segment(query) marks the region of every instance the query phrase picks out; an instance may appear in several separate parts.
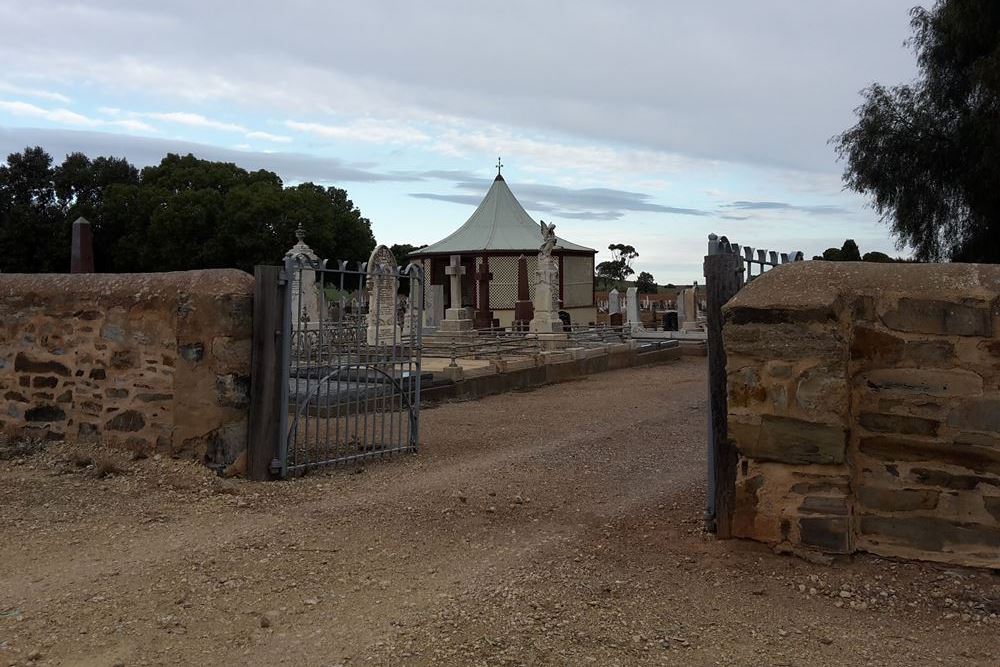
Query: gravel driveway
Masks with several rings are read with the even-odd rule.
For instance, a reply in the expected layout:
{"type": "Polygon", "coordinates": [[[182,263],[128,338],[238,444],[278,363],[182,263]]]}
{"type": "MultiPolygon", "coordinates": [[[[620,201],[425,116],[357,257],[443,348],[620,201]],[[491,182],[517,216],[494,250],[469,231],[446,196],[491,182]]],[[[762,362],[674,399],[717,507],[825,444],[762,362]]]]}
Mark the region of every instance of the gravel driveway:
{"type": "Polygon", "coordinates": [[[62,446],[15,454],[0,467],[0,665],[338,665],[448,664],[453,665],[855,665],[997,664],[1000,653],[1000,581],[991,573],[859,556],[828,566],[774,554],[762,545],[737,541],[717,542],[700,529],[704,494],[705,360],[686,357],[673,364],[616,371],[531,391],[443,405],[423,412],[421,454],[267,485],[214,478],[196,464],[165,459],[129,460],[62,446]]]}

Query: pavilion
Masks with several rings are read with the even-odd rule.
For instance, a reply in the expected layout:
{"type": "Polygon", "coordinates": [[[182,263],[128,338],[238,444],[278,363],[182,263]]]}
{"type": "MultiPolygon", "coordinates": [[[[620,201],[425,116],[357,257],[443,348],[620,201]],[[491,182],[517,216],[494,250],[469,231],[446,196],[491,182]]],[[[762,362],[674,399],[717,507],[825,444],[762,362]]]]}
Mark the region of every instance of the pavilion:
{"type": "MultiPolygon", "coordinates": [[[[519,292],[530,300],[530,287],[542,238],[539,223],[532,219],[515,197],[497,168],[498,173],[480,205],[464,224],[442,240],[410,253],[411,261],[423,263],[426,285],[448,285],[448,266],[457,255],[464,270],[461,277],[462,307],[472,307],[478,315],[491,310],[494,322],[505,328],[512,326],[519,292]],[[518,259],[526,257],[528,285],[519,282],[518,259]]],[[[562,310],[566,311],[575,325],[597,322],[594,296],[594,271],[596,250],[558,238],[551,255],[558,260],[559,272],[558,294],[562,310]]],[[[450,289],[444,289],[445,307],[451,308],[450,289]]],[[[477,329],[489,325],[477,317],[477,329]]]]}

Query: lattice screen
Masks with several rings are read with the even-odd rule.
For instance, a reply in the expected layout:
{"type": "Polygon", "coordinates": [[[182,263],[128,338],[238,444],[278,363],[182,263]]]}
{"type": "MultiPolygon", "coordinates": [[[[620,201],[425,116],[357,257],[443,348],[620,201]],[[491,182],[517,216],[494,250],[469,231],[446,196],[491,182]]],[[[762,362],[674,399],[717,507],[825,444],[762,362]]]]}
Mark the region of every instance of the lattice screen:
{"type": "Polygon", "coordinates": [[[490,309],[513,309],[517,298],[517,257],[511,256],[490,257],[490,270],[493,275],[490,288],[490,309]]]}
{"type": "Polygon", "coordinates": [[[563,257],[563,295],[564,307],[568,308],[577,307],[587,307],[593,305],[593,259],[589,257],[568,255],[563,257]]]}

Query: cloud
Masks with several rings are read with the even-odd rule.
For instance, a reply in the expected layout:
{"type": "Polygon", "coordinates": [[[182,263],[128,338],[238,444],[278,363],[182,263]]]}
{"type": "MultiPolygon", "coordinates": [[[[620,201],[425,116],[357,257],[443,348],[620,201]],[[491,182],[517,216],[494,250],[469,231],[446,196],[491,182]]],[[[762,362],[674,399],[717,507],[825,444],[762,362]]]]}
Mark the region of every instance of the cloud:
{"type": "MultiPolygon", "coordinates": [[[[240,133],[246,138],[278,143],[288,143],[292,141],[291,137],[261,131],[251,130],[241,124],[222,121],[210,118],[198,113],[186,112],[125,112],[126,116],[146,118],[191,127],[231,133],[240,133]]],[[[123,113],[117,109],[108,109],[114,114],[123,113]]]]}
{"type": "Polygon", "coordinates": [[[49,109],[21,101],[8,101],[0,100],[0,111],[4,111],[12,115],[40,119],[59,124],[80,127],[119,127],[126,130],[151,132],[155,129],[140,121],[128,119],[111,121],[92,118],[64,108],[49,109]]]}
{"type": "MultiPolygon", "coordinates": [[[[608,2],[580,0],[567,12],[562,3],[471,3],[455,0],[432,3],[331,3],[305,8],[219,0],[208,13],[202,3],[185,1],[151,4],[111,0],[100,4],[37,0],[0,6],[0,59],[8,71],[29,72],[46,86],[58,81],[128,94],[253,109],[323,124],[324,117],[352,118],[385,108],[407,125],[444,117],[460,119],[475,131],[495,124],[514,129],[513,139],[528,133],[550,133],[574,142],[684,157],[838,173],[827,138],[851,125],[859,91],[872,81],[907,81],[916,73],[912,53],[900,46],[910,32],[908,10],[915,0],[846,0],[834,3],[721,0],[705,3],[639,2],[610,11],[608,2]],[[518,48],[495,48],[498,34],[511,36],[518,48]],[[351,26],[329,40],[329,25],[351,26]]],[[[494,144],[490,135],[460,129],[436,143],[442,155],[474,151],[494,144]]],[[[546,150],[553,163],[563,163],[574,154],[554,155],[546,150]]],[[[579,154],[582,160],[603,161],[602,156],[579,154]]]]}
{"type": "Polygon", "coordinates": [[[234,163],[248,170],[266,169],[277,173],[287,182],[301,182],[308,181],[325,183],[407,181],[418,180],[413,176],[379,173],[335,158],[321,157],[299,153],[246,151],[178,140],[90,131],[38,128],[0,127],[0,156],[21,151],[26,147],[40,145],[58,162],[67,154],[79,151],[91,157],[102,156],[124,157],[139,167],[158,164],[167,153],[192,154],[204,159],[234,163]]]}
{"type": "Polygon", "coordinates": [[[64,104],[70,103],[70,98],[63,94],[52,91],[20,86],[9,82],[0,80],[0,92],[12,94],[19,96],[26,96],[64,104]]]}
{"type": "Polygon", "coordinates": [[[389,121],[383,121],[371,119],[363,119],[344,125],[336,125],[290,120],[285,121],[284,125],[291,129],[323,138],[346,140],[375,143],[409,144],[426,142],[430,139],[427,134],[420,130],[410,126],[389,121]]]}
{"type": "Polygon", "coordinates": [[[851,212],[841,206],[829,205],[813,205],[809,206],[789,204],[785,202],[763,201],[736,201],[726,204],[721,207],[749,211],[789,211],[805,213],[812,215],[846,215],[851,212]]]}
{"type": "MultiPolygon", "coordinates": [[[[663,205],[652,201],[652,196],[648,194],[608,188],[583,188],[577,189],[554,185],[529,183],[516,185],[515,194],[526,210],[545,213],[555,217],[584,220],[619,220],[630,212],[648,212],[700,217],[711,215],[708,211],[690,208],[663,205]]],[[[470,178],[464,171],[425,171],[420,176],[424,178],[443,179],[458,177],[455,187],[463,192],[459,194],[446,194],[422,192],[409,194],[414,198],[477,206],[490,186],[490,180],[470,178]]]]}

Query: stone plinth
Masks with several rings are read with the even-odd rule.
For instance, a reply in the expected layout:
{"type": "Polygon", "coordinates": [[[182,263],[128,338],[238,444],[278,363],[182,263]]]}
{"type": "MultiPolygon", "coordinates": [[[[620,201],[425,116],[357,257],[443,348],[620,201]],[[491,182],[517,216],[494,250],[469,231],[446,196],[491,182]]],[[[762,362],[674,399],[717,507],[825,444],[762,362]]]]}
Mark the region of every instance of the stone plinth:
{"type": "Polygon", "coordinates": [[[560,333],[564,331],[564,325],[558,314],[558,305],[553,297],[553,286],[558,286],[558,266],[553,258],[540,256],[538,262],[539,267],[534,273],[533,303],[534,312],[529,329],[532,333],[560,333]]]}

